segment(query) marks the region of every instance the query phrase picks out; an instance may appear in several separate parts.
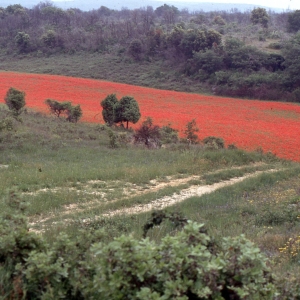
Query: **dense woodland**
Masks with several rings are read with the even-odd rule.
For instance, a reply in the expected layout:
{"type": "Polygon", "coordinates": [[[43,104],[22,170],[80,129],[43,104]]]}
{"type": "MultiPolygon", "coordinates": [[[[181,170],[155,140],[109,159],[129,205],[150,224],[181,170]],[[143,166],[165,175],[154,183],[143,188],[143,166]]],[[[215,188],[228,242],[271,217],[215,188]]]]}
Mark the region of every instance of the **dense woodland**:
{"type": "Polygon", "coordinates": [[[2,60],[11,55],[20,57],[51,56],[61,53],[72,55],[79,52],[105,54],[109,53],[138,64],[144,61],[160,60],[168,62],[170,68],[175,68],[178,76],[190,77],[195,83],[206,87],[208,92],[228,96],[300,102],[299,76],[300,36],[297,32],[300,27],[300,11],[293,11],[278,13],[259,8],[244,12],[237,11],[191,12],[165,4],[155,9],[148,7],[132,10],[124,8],[120,12],[103,6],[96,10],[86,12],[75,8],[63,10],[48,2],[42,2],[31,9],[25,8],[18,4],[0,8],[0,43],[2,60]]]}

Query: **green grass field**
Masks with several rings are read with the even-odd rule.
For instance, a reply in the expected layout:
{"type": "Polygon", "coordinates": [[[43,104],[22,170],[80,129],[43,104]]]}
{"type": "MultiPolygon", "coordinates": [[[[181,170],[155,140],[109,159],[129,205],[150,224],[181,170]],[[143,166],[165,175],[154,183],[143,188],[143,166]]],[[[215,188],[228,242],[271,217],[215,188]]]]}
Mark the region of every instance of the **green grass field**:
{"type": "MultiPolygon", "coordinates": [[[[98,228],[105,228],[111,239],[122,234],[130,234],[137,238],[142,237],[142,227],[154,210],[164,209],[171,212],[178,212],[189,219],[206,224],[211,234],[217,239],[223,236],[234,236],[242,234],[257,244],[270,260],[275,273],[284,278],[288,272],[295,275],[299,270],[299,247],[300,193],[299,185],[300,173],[300,164],[278,159],[271,155],[258,152],[248,153],[241,150],[206,150],[200,145],[173,144],[163,148],[150,150],[130,143],[125,147],[110,149],[107,129],[103,125],[79,123],[74,124],[52,117],[47,117],[35,112],[28,112],[22,115],[22,122],[12,120],[12,130],[1,130],[0,135],[0,197],[0,211],[5,214],[7,207],[7,200],[12,191],[29,204],[27,214],[31,230],[43,235],[50,241],[56,238],[58,232],[67,232],[73,236],[80,229],[94,230],[98,228]]],[[[167,223],[150,231],[150,238],[158,241],[168,233],[173,233],[172,226],[167,223]]],[[[7,111],[3,105],[0,111],[1,119],[5,118],[7,111]]]]}

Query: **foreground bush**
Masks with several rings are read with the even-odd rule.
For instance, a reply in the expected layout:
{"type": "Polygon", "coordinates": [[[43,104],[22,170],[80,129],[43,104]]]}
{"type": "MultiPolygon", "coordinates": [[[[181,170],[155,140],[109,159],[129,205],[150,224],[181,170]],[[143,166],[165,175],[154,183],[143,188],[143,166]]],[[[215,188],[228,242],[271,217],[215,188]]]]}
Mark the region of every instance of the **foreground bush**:
{"type": "MultiPolygon", "coordinates": [[[[242,236],[235,238],[224,238],[217,244],[207,233],[203,225],[188,220],[183,228],[174,236],[167,236],[158,243],[145,239],[137,240],[130,236],[122,236],[110,242],[105,238],[105,234],[100,231],[93,232],[93,235],[85,231],[82,235],[72,239],[65,235],[60,235],[54,245],[49,245],[35,234],[29,232],[25,219],[21,216],[7,215],[1,218],[0,229],[0,295],[5,298],[12,299],[194,299],[273,299],[275,291],[272,277],[266,264],[266,259],[254,245],[242,236]]],[[[23,204],[18,202],[15,196],[11,195],[9,204],[20,209],[23,204]]]]}

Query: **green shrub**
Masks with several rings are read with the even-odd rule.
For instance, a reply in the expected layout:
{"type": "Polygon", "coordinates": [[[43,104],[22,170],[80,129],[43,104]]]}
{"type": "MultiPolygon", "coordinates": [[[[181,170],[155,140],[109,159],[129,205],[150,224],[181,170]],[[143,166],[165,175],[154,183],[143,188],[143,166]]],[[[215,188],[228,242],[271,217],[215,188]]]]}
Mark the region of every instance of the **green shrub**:
{"type": "Polygon", "coordinates": [[[4,130],[9,131],[15,130],[14,129],[14,122],[13,118],[9,117],[8,117],[4,118],[4,119],[0,121],[0,132],[4,130]]]}
{"type": "Polygon", "coordinates": [[[234,150],[238,149],[236,145],[234,144],[229,144],[227,148],[230,150],[234,150]]]}
{"type": "Polygon", "coordinates": [[[202,140],[202,141],[207,149],[216,150],[225,148],[224,147],[224,140],[222,138],[211,136],[209,136],[202,140]]]}
{"type": "Polygon", "coordinates": [[[273,299],[275,288],[265,256],[253,244],[242,236],[235,238],[224,238],[218,242],[209,236],[203,225],[188,221],[178,215],[153,214],[152,220],[145,225],[147,230],[160,224],[164,217],[184,227],[173,236],[167,236],[158,243],[145,239],[137,240],[130,236],[122,236],[109,242],[103,231],[95,230],[85,230],[72,237],[61,233],[51,245],[34,233],[29,232],[26,220],[22,215],[26,205],[12,193],[9,198],[9,203],[12,213],[2,216],[0,224],[0,294],[9,299],[273,299]]]}
{"type": "Polygon", "coordinates": [[[125,132],[120,132],[120,133],[115,131],[110,128],[107,128],[107,130],[109,138],[109,144],[111,148],[114,148],[125,147],[130,143],[132,139],[131,134],[129,134],[125,132]]]}
{"type": "Polygon", "coordinates": [[[160,135],[162,143],[168,144],[171,143],[177,143],[179,139],[178,136],[178,130],[172,128],[170,124],[166,125],[168,126],[164,126],[160,128],[160,135]]]}
{"type": "Polygon", "coordinates": [[[108,133],[109,139],[109,143],[110,147],[114,149],[119,147],[119,145],[117,135],[113,130],[109,128],[107,131],[108,133]]]}
{"type": "Polygon", "coordinates": [[[272,42],[274,43],[270,43],[268,46],[268,48],[278,50],[282,48],[281,44],[276,42],[272,42]]]}
{"type": "Polygon", "coordinates": [[[189,122],[186,124],[184,133],[187,141],[192,144],[197,144],[198,142],[198,135],[195,133],[199,131],[199,128],[197,126],[196,121],[194,118],[193,120],[189,122]]]}
{"type": "Polygon", "coordinates": [[[160,146],[161,144],[160,139],[161,137],[160,132],[160,128],[158,125],[154,125],[153,122],[152,118],[148,117],[146,119],[139,128],[135,131],[134,138],[135,143],[139,143],[143,144],[149,148],[153,147],[156,148],[160,146]]]}
{"type": "Polygon", "coordinates": [[[26,105],[25,98],[25,92],[23,92],[11,87],[7,92],[5,98],[5,102],[8,107],[15,117],[21,114],[25,105],[26,105]]]}

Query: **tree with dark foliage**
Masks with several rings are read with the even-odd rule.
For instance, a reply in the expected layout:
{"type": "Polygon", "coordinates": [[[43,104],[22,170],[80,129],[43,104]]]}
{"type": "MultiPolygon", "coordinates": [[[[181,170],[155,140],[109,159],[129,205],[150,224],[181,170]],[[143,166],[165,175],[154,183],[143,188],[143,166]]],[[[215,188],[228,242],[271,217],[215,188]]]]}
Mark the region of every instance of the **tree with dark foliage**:
{"type": "Polygon", "coordinates": [[[11,87],[7,92],[5,98],[5,102],[6,104],[13,114],[13,115],[17,116],[21,114],[23,110],[23,108],[26,104],[25,99],[25,92],[17,90],[17,89],[11,87]]]}
{"type": "Polygon", "coordinates": [[[134,135],[135,144],[136,143],[141,143],[145,145],[149,148],[153,145],[158,146],[160,142],[160,128],[158,125],[154,125],[151,117],[147,117],[145,121],[142,124],[136,131],[134,135]]]}

